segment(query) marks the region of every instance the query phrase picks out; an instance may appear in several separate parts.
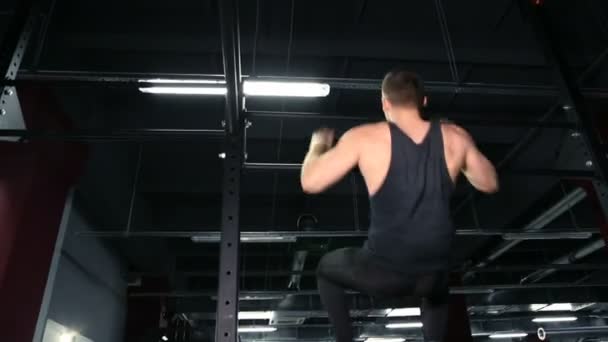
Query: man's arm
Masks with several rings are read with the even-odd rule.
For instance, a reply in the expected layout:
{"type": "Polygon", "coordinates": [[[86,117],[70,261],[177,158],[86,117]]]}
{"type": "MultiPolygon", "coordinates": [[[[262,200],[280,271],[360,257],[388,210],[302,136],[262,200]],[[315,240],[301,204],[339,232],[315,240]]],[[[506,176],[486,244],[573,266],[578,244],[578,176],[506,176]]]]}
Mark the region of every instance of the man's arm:
{"type": "Polygon", "coordinates": [[[463,139],[464,155],[464,162],[462,172],[472,185],[479,191],[487,193],[496,193],[499,189],[499,184],[497,174],[495,169],[491,162],[485,157],[477,147],[471,136],[462,128],[455,126],[463,139]]]}
{"type": "MultiPolygon", "coordinates": [[[[322,141],[317,137],[313,136],[309,150],[304,160],[301,172],[301,184],[305,193],[320,193],[341,179],[358,164],[359,158],[359,154],[358,145],[355,138],[356,132],[351,130],[344,134],[335,147],[330,148],[332,142],[322,141]]],[[[315,135],[320,133],[318,131],[315,135]]]]}

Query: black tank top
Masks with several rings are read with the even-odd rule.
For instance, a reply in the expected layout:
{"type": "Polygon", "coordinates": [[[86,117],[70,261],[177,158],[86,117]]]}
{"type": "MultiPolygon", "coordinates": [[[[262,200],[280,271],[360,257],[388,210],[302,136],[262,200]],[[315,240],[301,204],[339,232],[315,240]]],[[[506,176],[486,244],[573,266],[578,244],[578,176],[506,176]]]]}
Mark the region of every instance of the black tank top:
{"type": "Polygon", "coordinates": [[[366,247],[390,268],[403,272],[413,272],[443,270],[449,268],[449,257],[454,233],[454,229],[450,214],[450,198],[453,188],[453,182],[450,177],[444,155],[443,139],[440,122],[432,119],[429,131],[421,143],[417,144],[396,125],[389,122],[391,138],[391,161],[385,181],[377,193],[370,198],[371,214],[371,223],[366,247]]]}

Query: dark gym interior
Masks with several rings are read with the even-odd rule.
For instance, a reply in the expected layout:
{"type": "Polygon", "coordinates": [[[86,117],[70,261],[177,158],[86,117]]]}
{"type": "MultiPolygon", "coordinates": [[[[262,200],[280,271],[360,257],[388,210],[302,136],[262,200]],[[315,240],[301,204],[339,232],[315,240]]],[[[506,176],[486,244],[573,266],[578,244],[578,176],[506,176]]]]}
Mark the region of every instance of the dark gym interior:
{"type": "MultiPolygon", "coordinates": [[[[600,0],[434,0],[430,1],[344,0],[211,0],[145,1],[5,0],[0,3],[0,71],[4,75],[0,124],[0,291],[2,340],[10,342],[134,342],[271,341],[332,341],[333,332],[316,290],[315,268],[324,252],[363,244],[370,218],[367,189],[356,171],[322,195],[305,195],[299,183],[300,169],[312,131],[322,126],[335,128],[339,134],[358,124],[384,120],[380,103],[380,81],[386,72],[396,66],[406,66],[424,79],[429,102],[425,115],[449,120],[466,128],[498,170],[502,190],[490,196],[477,193],[462,177],[451,200],[457,238],[453,253],[448,341],[539,341],[538,328],[546,330],[546,341],[608,342],[608,197],[607,121],[608,103],[608,2],[600,0]],[[332,89],[327,97],[243,96],[241,80],[322,82],[332,89]],[[215,82],[227,88],[226,95],[174,95],[143,93],[141,80],[155,79],[215,82]]],[[[378,299],[352,292],[352,314],[357,341],[396,342],[422,340],[417,300],[409,298],[378,299]]]]}

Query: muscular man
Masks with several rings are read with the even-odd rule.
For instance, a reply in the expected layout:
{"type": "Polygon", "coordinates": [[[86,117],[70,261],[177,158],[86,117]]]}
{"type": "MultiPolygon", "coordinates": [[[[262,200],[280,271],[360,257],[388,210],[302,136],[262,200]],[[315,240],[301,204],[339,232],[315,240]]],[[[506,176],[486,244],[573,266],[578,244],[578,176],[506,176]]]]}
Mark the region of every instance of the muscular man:
{"type": "Polygon", "coordinates": [[[335,329],[337,342],[352,342],[353,338],[345,289],[353,289],[373,296],[390,297],[410,295],[422,298],[422,313],[423,333],[426,341],[443,341],[447,324],[447,309],[449,258],[455,229],[450,216],[450,196],[458,176],[462,172],[474,187],[482,192],[493,193],[499,189],[495,168],[477,148],[469,134],[458,126],[436,120],[426,121],[421,116],[421,111],[426,104],[423,86],[415,74],[399,69],[386,74],[382,86],[382,106],[387,122],[367,124],[353,128],[343,135],[333,148],[333,131],[326,129],[317,130],[312,136],[310,147],[302,168],[301,185],[306,193],[320,193],[339,180],[355,167],[359,168],[364,178],[370,196],[371,220],[367,241],[363,247],[340,249],[326,254],[320,261],[317,272],[320,295],[335,329]]]}

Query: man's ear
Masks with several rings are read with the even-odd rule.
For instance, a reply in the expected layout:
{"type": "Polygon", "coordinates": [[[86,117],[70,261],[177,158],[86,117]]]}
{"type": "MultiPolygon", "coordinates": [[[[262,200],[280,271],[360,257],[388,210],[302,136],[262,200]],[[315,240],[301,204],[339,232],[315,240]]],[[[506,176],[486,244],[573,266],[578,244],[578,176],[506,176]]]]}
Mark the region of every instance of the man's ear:
{"type": "Polygon", "coordinates": [[[381,100],[382,104],[382,108],[384,113],[388,113],[390,111],[391,105],[389,101],[383,96],[381,100]]]}

